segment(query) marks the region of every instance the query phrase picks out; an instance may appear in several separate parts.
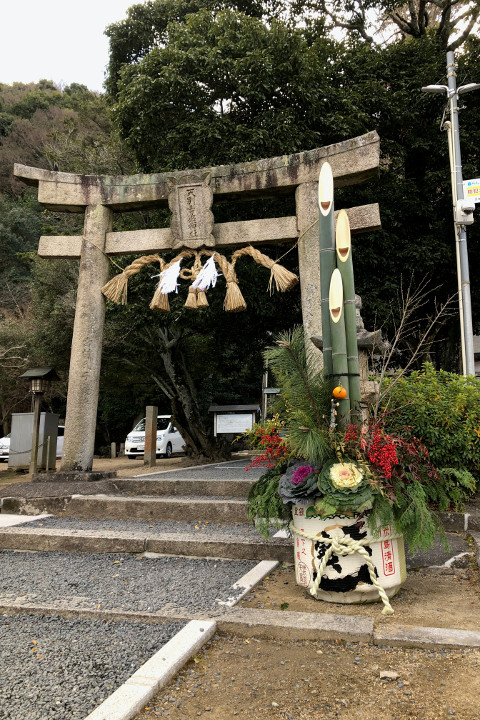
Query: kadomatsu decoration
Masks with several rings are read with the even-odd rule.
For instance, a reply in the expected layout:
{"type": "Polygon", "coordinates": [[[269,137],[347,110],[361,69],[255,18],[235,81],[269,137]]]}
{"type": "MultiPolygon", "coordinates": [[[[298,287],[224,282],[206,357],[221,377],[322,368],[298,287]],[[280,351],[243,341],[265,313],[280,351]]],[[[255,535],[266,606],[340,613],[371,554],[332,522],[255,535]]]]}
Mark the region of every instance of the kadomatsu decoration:
{"type": "Polygon", "coordinates": [[[325,162],[319,177],[319,219],[323,338],[315,338],[315,344],[323,350],[324,371],[318,371],[318,361],[300,329],[284,334],[264,354],[281,390],[284,414],[282,418],[284,451],[282,459],[253,485],[249,494],[249,516],[266,535],[273,521],[284,520],[294,538],[297,583],[306,587],[314,597],[335,602],[370,602],[380,597],[384,605],[383,614],[393,614],[389,601],[406,577],[403,537],[411,550],[429,547],[442,527],[433,509],[434,503],[457,506],[476,485],[473,476],[452,492],[450,470],[435,469],[421,440],[388,434],[381,420],[360,419],[360,385],[355,310],[355,293],[348,217],[345,211],[338,213],[335,242],[333,215],[333,178],[330,166],[325,162]]]}
{"type": "MultiPolygon", "coordinates": [[[[476,487],[474,478],[453,487],[447,470],[434,468],[427,450],[418,438],[408,438],[387,432],[381,420],[368,419],[363,424],[331,425],[329,384],[318,369],[314,357],[306,350],[303,332],[299,329],[282,335],[265,354],[281,390],[284,407],[282,419],[282,441],[285,447],[282,455],[252,487],[249,494],[249,517],[263,534],[268,535],[269,527],[281,525],[290,529],[294,537],[297,578],[315,597],[335,602],[363,602],[381,598],[387,614],[393,612],[388,600],[405,577],[402,536],[412,551],[429,548],[438,533],[444,533],[434,508],[459,507],[476,487]]],[[[264,457],[270,457],[262,444],[264,457]]]]}

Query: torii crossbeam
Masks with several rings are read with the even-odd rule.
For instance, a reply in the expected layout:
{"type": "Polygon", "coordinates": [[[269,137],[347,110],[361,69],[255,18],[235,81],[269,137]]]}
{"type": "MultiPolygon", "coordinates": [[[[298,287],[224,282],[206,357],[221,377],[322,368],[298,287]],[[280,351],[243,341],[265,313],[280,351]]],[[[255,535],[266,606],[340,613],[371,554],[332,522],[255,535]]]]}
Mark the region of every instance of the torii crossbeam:
{"type": "MultiPolygon", "coordinates": [[[[71,353],[62,472],[88,472],[92,469],[105,310],[105,300],[101,291],[109,276],[109,256],[169,252],[184,248],[197,249],[201,247],[220,248],[267,243],[271,244],[298,241],[302,310],[306,336],[321,335],[318,229],[315,225],[318,215],[317,193],[319,172],[325,160],[331,164],[336,188],[356,184],[377,175],[379,164],[379,139],[376,131],[332,145],[296,154],[227,166],[220,166],[189,171],[126,176],[81,175],[51,171],[15,164],[14,176],[28,184],[38,186],[38,201],[47,208],[58,211],[85,212],[83,236],[40,237],[38,253],[43,258],[81,258],[71,353]],[[290,217],[215,224],[212,212],[213,202],[277,196],[295,192],[297,215],[290,217]],[[168,206],[172,211],[171,228],[112,232],[113,212],[168,206]]],[[[352,233],[366,232],[380,228],[379,208],[376,204],[347,209],[352,233]]]]}

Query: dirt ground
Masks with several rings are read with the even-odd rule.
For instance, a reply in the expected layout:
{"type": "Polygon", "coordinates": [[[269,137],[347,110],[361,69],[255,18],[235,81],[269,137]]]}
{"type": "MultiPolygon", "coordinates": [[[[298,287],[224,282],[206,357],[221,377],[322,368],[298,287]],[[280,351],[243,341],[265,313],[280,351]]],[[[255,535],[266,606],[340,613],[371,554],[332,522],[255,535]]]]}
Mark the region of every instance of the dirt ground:
{"type": "MultiPolygon", "coordinates": [[[[438,568],[432,567],[408,572],[407,580],[391,602],[395,614],[390,617],[383,616],[381,612],[383,607],[382,603],[351,605],[329,603],[314,599],[304,588],[296,584],[293,565],[285,565],[276,569],[273,573],[246,596],[239,606],[281,611],[312,612],[367,616],[374,617],[376,623],[451,628],[480,631],[480,582],[479,571],[472,558],[464,557],[465,568],[438,568]]],[[[480,698],[479,700],[479,720],[480,718],[480,698]]]]}
{"type": "MultiPolygon", "coordinates": [[[[429,650],[377,647],[367,644],[300,641],[287,642],[216,636],[135,719],[142,720],[160,717],[170,720],[190,720],[202,716],[215,720],[234,718],[241,720],[350,720],[357,717],[363,720],[436,720],[453,718],[457,720],[480,720],[480,650],[429,650]]],[[[248,595],[241,605],[260,609],[331,613],[374,617],[376,625],[382,623],[444,627],[480,630],[480,589],[478,569],[467,560],[463,568],[432,568],[410,571],[406,582],[392,602],[395,613],[390,619],[381,615],[382,603],[366,605],[338,605],[315,600],[296,584],[293,566],[281,566],[248,595]]]]}
{"type": "Polygon", "coordinates": [[[170,720],[192,720],[200,716],[214,720],[330,720],[334,719],[391,720],[480,720],[480,651],[427,650],[377,647],[368,644],[315,642],[311,641],[289,642],[217,636],[181,671],[179,675],[136,716],[136,720],[149,720],[159,717],[170,720]],[[390,674],[390,678],[381,678],[385,671],[390,674]]]}

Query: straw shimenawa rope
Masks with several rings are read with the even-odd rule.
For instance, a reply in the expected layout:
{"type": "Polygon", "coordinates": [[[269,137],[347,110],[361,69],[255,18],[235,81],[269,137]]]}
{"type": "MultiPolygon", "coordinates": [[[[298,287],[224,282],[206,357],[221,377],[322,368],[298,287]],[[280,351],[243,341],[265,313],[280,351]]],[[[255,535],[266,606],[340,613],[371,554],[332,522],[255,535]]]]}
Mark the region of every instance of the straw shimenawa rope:
{"type": "Polygon", "coordinates": [[[237,259],[244,255],[250,255],[255,262],[271,270],[271,274],[269,284],[269,292],[272,292],[274,281],[277,291],[284,292],[290,290],[297,284],[299,280],[298,276],[291,272],[281,265],[256,249],[250,245],[234,252],[232,256],[232,265],[235,266],[237,259]]]}
{"type": "Polygon", "coordinates": [[[122,273],[113,278],[101,289],[105,297],[116,303],[127,304],[127,287],[129,277],[138,273],[144,265],[154,262],[159,262],[161,266],[164,262],[159,255],[151,255],[138,258],[125,268],[122,273]]]}
{"type": "MultiPolygon", "coordinates": [[[[176,262],[184,258],[195,257],[194,262],[191,268],[182,268],[179,274],[179,278],[194,282],[202,267],[201,256],[210,256],[215,255],[215,260],[224,275],[226,283],[226,294],[224,304],[225,312],[238,312],[246,309],[247,305],[240,290],[235,270],[236,261],[244,255],[249,255],[256,262],[271,270],[269,286],[270,293],[274,282],[278,290],[283,292],[292,288],[298,281],[298,277],[251,246],[233,252],[231,263],[217,251],[204,248],[198,251],[185,249],[178,254],[174,259],[167,263],[158,254],[145,256],[138,258],[123,270],[123,272],[111,279],[102,289],[102,293],[112,302],[126,304],[128,279],[139,272],[145,265],[155,262],[159,262],[161,271],[167,270],[176,262]]],[[[195,309],[209,306],[205,292],[190,285],[185,307],[195,309]]],[[[170,311],[168,294],[161,292],[161,284],[159,281],[150,305],[151,310],[170,311]]]]}

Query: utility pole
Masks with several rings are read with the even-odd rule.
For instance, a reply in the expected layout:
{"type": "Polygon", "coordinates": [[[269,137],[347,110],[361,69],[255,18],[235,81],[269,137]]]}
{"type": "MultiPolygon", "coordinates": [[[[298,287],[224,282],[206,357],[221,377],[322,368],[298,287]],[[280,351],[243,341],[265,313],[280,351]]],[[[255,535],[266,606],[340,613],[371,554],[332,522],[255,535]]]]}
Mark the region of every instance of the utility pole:
{"type": "Polygon", "coordinates": [[[422,88],[423,92],[447,93],[450,120],[443,125],[447,128],[450,164],[454,222],[456,238],[456,248],[461,342],[463,375],[475,375],[474,361],[472,313],[466,227],[473,223],[473,213],[475,206],[472,201],[464,199],[462,168],[458,114],[458,95],[480,88],[480,84],[472,83],[457,88],[456,80],[454,51],[447,51],[447,85],[430,85],[422,88]]]}

